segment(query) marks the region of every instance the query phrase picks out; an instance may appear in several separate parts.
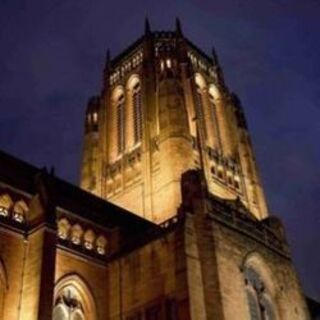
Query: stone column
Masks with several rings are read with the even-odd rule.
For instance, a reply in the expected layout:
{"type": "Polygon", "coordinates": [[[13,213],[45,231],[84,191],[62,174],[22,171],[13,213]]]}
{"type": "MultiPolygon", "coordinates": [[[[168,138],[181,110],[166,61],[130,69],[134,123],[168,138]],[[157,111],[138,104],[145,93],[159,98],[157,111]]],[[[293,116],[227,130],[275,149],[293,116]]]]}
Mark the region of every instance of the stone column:
{"type": "Polygon", "coordinates": [[[30,226],[28,233],[25,239],[25,260],[22,280],[21,301],[19,313],[19,320],[51,320],[52,316],[54,292],[55,263],[56,253],[56,238],[55,209],[51,198],[52,196],[48,189],[47,182],[48,176],[45,174],[38,178],[38,192],[31,201],[30,208],[27,219],[30,226]]]}

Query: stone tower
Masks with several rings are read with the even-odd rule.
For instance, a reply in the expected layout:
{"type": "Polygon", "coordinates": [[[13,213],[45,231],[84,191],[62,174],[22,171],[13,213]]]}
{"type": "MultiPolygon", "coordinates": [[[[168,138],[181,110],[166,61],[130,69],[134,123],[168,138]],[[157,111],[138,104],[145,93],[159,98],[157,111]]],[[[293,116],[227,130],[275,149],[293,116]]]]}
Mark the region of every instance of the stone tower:
{"type": "Polygon", "coordinates": [[[209,56],[201,51],[183,35],[178,19],[174,31],[150,31],[149,21],[145,21],[145,34],[114,59],[107,53],[103,88],[99,96],[90,99],[86,113],[84,147],[81,175],[81,187],[101,197],[117,204],[149,220],[160,223],[174,216],[181,201],[180,182],[182,174],[190,169],[203,168],[209,192],[223,199],[239,199],[259,220],[267,216],[267,207],[242,107],[236,95],[230,92],[224,82],[222,71],[215,51],[209,56]]]}
{"type": "Polygon", "coordinates": [[[236,96],[230,93],[224,83],[220,67],[215,53],[209,58],[183,36],[178,20],[174,32],[152,32],[147,21],[144,36],[112,61],[108,52],[104,74],[104,84],[100,95],[90,99],[86,113],[84,149],[81,177],[81,186],[96,195],[91,194],[60,179],[45,169],[39,169],[0,151],[0,319],[17,320],[144,320],[311,320],[303,293],[293,266],[283,226],[280,219],[267,213],[264,197],[242,108],[236,96]],[[102,197],[128,208],[131,212],[102,199],[102,197]]]}

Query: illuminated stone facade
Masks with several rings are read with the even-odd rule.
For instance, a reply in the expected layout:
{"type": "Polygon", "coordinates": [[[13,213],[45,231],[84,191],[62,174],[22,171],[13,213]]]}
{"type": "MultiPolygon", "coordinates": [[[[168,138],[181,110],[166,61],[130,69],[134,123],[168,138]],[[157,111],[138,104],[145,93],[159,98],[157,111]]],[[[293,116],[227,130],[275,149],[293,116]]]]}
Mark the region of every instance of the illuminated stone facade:
{"type": "Polygon", "coordinates": [[[227,93],[216,58],[209,59],[182,36],[179,22],[175,32],[151,32],[147,22],[145,35],[122,55],[112,61],[108,55],[105,73],[105,85],[101,96],[90,99],[86,116],[85,143],[81,184],[88,192],[63,181],[44,169],[40,170],[0,151],[0,319],[11,320],[265,320],[310,320],[304,296],[292,264],[282,224],[278,218],[267,214],[263,193],[258,177],[243,113],[239,101],[227,93]],[[133,213],[101,198],[107,198],[129,208],[133,213]],[[210,106],[210,91],[215,100],[210,106]]]}
{"type": "Polygon", "coordinates": [[[200,168],[204,170],[209,192],[224,199],[239,199],[257,218],[261,219],[267,216],[267,209],[263,192],[242,107],[237,97],[229,91],[224,82],[222,72],[215,52],[209,57],[183,36],[178,22],[175,31],[165,32],[160,31],[152,32],[146,23],[145,34],[120,55],[111,60],[108,52],[104,74],[104,86],[100,95],[92,98],[89,102],[86,115],[86,129],[81,180],[81,187],[103,198],[113,202],[149,220],[160,223],[174,216],[181,201],[180,190],[180,178],[182,173],[189,169],[200,168]]]}

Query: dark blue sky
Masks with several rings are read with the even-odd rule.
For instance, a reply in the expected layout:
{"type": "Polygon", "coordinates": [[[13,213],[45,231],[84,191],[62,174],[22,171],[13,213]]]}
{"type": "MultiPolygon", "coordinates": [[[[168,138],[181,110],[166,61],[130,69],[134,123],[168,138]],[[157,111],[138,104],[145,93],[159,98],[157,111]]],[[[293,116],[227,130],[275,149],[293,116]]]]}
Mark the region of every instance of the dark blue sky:
{"type": "Polygon", "coordinates": [[[126,47],[143,32],[144,17],[148,15],[154,29],[173,29],[175,15],[181,17],[184,34],[209,53],[213,44],[218,52],[228,86],[239,95],[245,108],[258,160],[271,210],[284,219],[296,266],[306,292],[320,299],[320,149],[319,145],[320,129],[320,2],[316,0],[244,0],[165,1],[49,0],[0,0],[0,148],[37,166],[55,165],[57,175],[77,184],[82,141],[84,109],[89,96],[98,93],[101,86],[103,62],[107,46],[115,55],[126,47]]]}

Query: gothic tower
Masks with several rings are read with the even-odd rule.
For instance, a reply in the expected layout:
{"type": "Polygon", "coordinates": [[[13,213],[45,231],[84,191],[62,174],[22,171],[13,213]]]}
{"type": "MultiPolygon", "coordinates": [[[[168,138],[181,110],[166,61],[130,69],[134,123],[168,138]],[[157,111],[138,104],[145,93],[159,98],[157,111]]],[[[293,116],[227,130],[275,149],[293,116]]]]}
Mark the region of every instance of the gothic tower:
{"type": "Polygon", "coordinates": [[[184,37],[178,20],[174,32],[152,32],[147,21],[144,35],[120,55],[112,60],[107,52],[103,87],[100,94],[90,99],[86,112],[84,148],[81,176],[81,186],[98,196],[97,197],[54,176],[54,172],[37,168],[0,151],[0,320],[65,320],[69,319],[88,320],[235,320],[310,320],[305,298],[293,266],[281,219],[268,214],[242,107],[237,97],[227,90],[215,51],[210,58],[184,37]],[[112,200],[117,206],[100,198],[112,200]]]}
{"type": "Polygon", "coordinates": [[[151,31],[147,20],[144,35],[113,60],[108,52],[104,73],[104,84],[100,95],[90,99],[86,113],[84,146],[81,176],[81,187],[103,198],[115,203],[152,221],[160,223],[174,216],[181,201],[180,183],[181,175],[188,170],[199,168],[203,169],[209,192],[223,199],[239,199],[259,220],[267,216],[267,207],[242,107],[236,95],[229,91],[224,82],[222,71],[215,51],[209,56],[200,50],[183,35],[178,19],[174,31],[151,31]]]}

